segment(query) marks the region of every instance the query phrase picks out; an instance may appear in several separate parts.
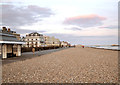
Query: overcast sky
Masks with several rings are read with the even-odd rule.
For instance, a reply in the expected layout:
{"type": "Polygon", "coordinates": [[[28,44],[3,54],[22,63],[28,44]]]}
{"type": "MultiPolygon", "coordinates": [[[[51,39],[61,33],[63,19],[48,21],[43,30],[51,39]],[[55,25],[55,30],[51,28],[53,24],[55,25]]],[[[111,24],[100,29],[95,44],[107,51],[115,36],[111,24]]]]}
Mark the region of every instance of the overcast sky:
{"type": "Polygon", "coordinates": [[[1,26],[5,26],[10,28],[18,33],[21,33],[21,37],[26,35],[26,33],[36,32],[36,31],[40,33],[45,35],[54,36],[59,39],[62,40],[70,42],[72,44],[83,44],[87,45],[98,44],[117,44],[118,42],[118,0],[1,0],[0,3],[2,7],[2,11],[0,14],[0,18],[2,18],[2,21],[0,21],[1,26]]]}

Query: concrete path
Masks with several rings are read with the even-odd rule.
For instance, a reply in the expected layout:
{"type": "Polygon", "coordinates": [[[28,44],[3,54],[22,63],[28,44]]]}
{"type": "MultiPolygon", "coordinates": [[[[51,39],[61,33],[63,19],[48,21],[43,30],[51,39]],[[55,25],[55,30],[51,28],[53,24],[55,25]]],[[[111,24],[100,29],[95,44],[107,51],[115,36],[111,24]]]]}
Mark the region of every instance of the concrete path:
{"type": "Polygon", "coordinates": [[[58,51],[65,49],[68,49],[66,48],[59,48],[57,49],[51,49],[47,50],[37,51],[33,54],[33,52],[26,52],[22,53],[22,56],[18,57],[13,57],[5,59],[2,60],[2,64],[4,65],[5,64],[11,63],[19,61],[23,61],[24,60],[33,58],[43,55],[47,54],[58,51]]]}

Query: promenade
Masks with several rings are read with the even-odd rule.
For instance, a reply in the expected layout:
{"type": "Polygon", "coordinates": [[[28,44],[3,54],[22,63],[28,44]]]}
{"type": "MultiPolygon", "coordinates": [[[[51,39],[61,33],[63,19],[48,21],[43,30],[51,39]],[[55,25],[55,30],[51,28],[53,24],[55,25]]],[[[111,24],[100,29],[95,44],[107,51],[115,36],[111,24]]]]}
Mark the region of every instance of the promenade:
{"type": "Polygon", "coordinates": [[[72,48],[64,49],[56,51],[53,51],[49,53],[42,55],[38,53],[39,55],[34,56],[34,58],[32,53],[23,53],[23,56],[26,57],[27,58],[15,58],[3,60],[2,71],[3,71],[2,75],[3,80],[2,78],[3,83],[116,83],[118,80],[118,51],[107,50],[90,48],[85,48],[75,47],[77,48],[72,48]],[[28,58],[28,55],[33,57],[30,57],[32,58],[28,58]],[[10,59],[12,61],[8,63],[7,63],[10,59]]]}

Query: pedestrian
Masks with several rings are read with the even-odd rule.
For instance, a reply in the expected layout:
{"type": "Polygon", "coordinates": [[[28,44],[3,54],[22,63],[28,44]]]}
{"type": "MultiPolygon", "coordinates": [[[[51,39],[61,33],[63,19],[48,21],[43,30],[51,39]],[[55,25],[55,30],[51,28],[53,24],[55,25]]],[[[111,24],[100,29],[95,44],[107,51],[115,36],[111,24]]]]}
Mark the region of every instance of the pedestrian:
{"type": "Polygon", "coordinates": [[[35,48],[32,48],[33,55],[35,52],[35,48]]]}
{"type": "Polygon", "coordinates": [[[82,48],[84,48],[84,45],[82,45],[82,48]]]}

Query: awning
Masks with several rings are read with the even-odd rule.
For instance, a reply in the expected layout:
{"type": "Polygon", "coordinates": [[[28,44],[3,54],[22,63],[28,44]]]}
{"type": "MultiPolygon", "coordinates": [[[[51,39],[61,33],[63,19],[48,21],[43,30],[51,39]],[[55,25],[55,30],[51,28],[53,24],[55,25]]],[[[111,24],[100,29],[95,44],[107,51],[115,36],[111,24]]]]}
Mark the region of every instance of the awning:
{"type": "Polygon", "coordinates": [[[0,41],[0,44],[25,44],[25,42],[24,42],[20,41],[22,42],[10,41],[0,41]]]}

